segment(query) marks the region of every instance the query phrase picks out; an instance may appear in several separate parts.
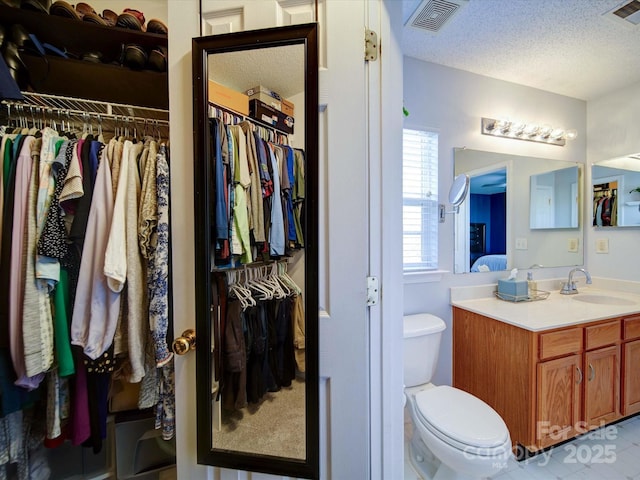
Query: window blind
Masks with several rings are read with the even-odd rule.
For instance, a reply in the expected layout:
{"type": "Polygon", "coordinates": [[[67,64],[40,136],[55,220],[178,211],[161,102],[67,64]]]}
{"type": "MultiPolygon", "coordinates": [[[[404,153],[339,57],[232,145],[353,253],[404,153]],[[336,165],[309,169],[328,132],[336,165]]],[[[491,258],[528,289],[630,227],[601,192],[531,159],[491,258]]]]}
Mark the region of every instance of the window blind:
{"type": "Polygon", "coordinates": [[[434,132],[404,129],[403,134],[403,263],[405,271],[429,270],[438,269],[438,134],[434,132]]]}

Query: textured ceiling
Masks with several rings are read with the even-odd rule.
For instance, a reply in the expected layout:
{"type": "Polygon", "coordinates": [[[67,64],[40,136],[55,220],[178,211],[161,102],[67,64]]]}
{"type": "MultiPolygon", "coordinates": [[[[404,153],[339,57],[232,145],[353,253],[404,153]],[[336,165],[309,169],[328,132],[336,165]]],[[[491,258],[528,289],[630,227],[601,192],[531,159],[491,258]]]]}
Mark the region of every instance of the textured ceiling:
{"type": "Polygon", "coordinates": [[[209,78],[237,91],[243,92],[255,86],[262,85],[278,93],[286,98],[304,91],[304,47],[301,43],[297,45],[281,46],[270,48],[263,48],[234,52],[218,53],[209,56],[209,78]]]}
{"type": "MultiPolygon", "coordinates": [[[[585,100],[593,99],[620,88],[640,81],[640,27],[629,26],[602,15],[624,2],[618,0],[469,0],[468,4],[435,34],[405,26],[403,30],[402,48],[404,55],[486,76],[585,100]]],[[[403,0],[403,21],[407,21],[420,4],[421,0],[403,0]]]]}

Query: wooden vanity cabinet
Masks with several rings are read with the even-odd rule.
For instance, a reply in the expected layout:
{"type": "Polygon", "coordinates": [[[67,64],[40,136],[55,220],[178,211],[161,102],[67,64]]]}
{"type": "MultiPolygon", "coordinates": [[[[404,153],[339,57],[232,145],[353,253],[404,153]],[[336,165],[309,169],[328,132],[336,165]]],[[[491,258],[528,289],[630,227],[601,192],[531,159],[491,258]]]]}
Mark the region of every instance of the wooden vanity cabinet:
{"type": "Polygon", "coordinates": [[[503,418],[509,429],[514,448],[534,452],[572,438],[580,434],[640,411],[640,336],[640,315],[605,320],[538,332],[534,332],[456,307],[453,307],[453,385],[477,396],[493,407],[503,418]]]}
{"type": "Polygon", "coordinates": [[[640,412],[640,315],[637,315],[623,319],[623,336],[624,342],[622,348],[622,367],[623,377],[622,390],[622,416],[628,416],[640,412]]]}

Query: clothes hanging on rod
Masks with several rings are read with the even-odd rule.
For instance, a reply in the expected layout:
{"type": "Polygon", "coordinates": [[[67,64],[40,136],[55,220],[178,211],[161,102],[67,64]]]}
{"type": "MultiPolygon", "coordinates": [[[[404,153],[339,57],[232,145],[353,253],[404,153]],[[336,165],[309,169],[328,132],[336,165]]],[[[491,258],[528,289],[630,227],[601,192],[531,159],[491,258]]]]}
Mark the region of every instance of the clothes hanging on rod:
{"type": "Polygon", "coordinates": [[[215,318],[213,323],[214,327],[216,370],[216,379],[219,385],[218,394],[223,410],[230,411],[241,409],[250,404],[259,404],[265,394],[291,386],[292,380],[305,372],[304,354],[305,328],[304,310],[301,290],[286,272],[287,261],[280,261],[264,265],[244,267],[240,269],[214,274],[213,293],[215,318]]]}
{"type": "Polygon", "coordinates": [[[208,112],[209,118],[217,118],[227,125],[235,125],[246,121],[250,122],[254,131],[256,131],[263,140],[283,145],[289,145],[289,139],[287,134],[280,131],[271,126],[264,124],[253,118],[243,116],[214,104],[209,103],[208,108],[208,112]]]}
{"type": "Polygon", "coordinates": [[[261,260],[289,255],[296,250],[304,247],[304,236],[305,158],[303,150],[267,141],[262,138],[251,121],[243,120],[237,124],[227,125],[222,119],[215,117],[209,120],[212,159],[210,181],[211,221],[215,255],[213,268],[226,268],[261,260]]]}
{"type": "Polygon", "coordinates": [[[617,203],[617,188],[615,183],[612,185],[608,183],[594,185],[593,194],[593,226],[617,226],[617,211],[618,207],[617,203]]]}
{"type": "MultiPolygon", "coordinates": [[[[58,131],[46,123],[27,122],[15,108],[9,121],[1,130],[0,167],[0,369],[1,407],[0,428],[20,411],[20,419],[46,424],[44,445],[52,448],[67,440],[100,450],[106,434],[106,417],[110,387],[113,381],[140,382],[139,408],[156,408],[156,428],[162,428],[165,439],[174,437],[173,358],[166,341],[170,331],[169,292],[169,148],[155,137],[124,138],[122,131],[107,141],[96,132],[58,131]],[[108,260],[120,267],[110,271],[108,260]],[[124,268],[117,262],[125,257],[127,262],[124,268]]],[[[0,434],[0,452],[6,447],[0,434]]],[[[33,439],[20,438],[24,444],[33,439]]]]}

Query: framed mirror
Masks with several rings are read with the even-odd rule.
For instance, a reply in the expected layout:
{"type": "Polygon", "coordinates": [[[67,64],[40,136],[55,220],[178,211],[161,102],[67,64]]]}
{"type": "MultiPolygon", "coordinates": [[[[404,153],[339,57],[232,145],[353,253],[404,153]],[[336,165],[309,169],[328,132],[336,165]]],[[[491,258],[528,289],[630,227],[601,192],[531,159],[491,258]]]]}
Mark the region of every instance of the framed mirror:
{"type": "Polygon", "coordinates": [[[591,170],[592,226],[597,227],[640,227],[640,154],[636,153],[599,162],[592,165],[591,170]]]}
{"type": "Polygon", "coordinates": [[[318,220],[318,81],[317,24],[306,24],[196,38],[193,42],[194,105],[194,138],[196,298],[197,432],[198,463],[235,469],[302,478],[319,478],[318,278],[317,224],[318,220]]]}
{"type": "Polygon", "coordinates": [[[550,159],[505,154],[461,148],[454,150],[454,175],[466,174],[470,176],[470,193],[467,200],[460,206],[460,212],[455,221],[454,273],[469,273],[547,267],[583,265],[583,228],[579,223],[582,186],[581,164],[550,159]]]}

